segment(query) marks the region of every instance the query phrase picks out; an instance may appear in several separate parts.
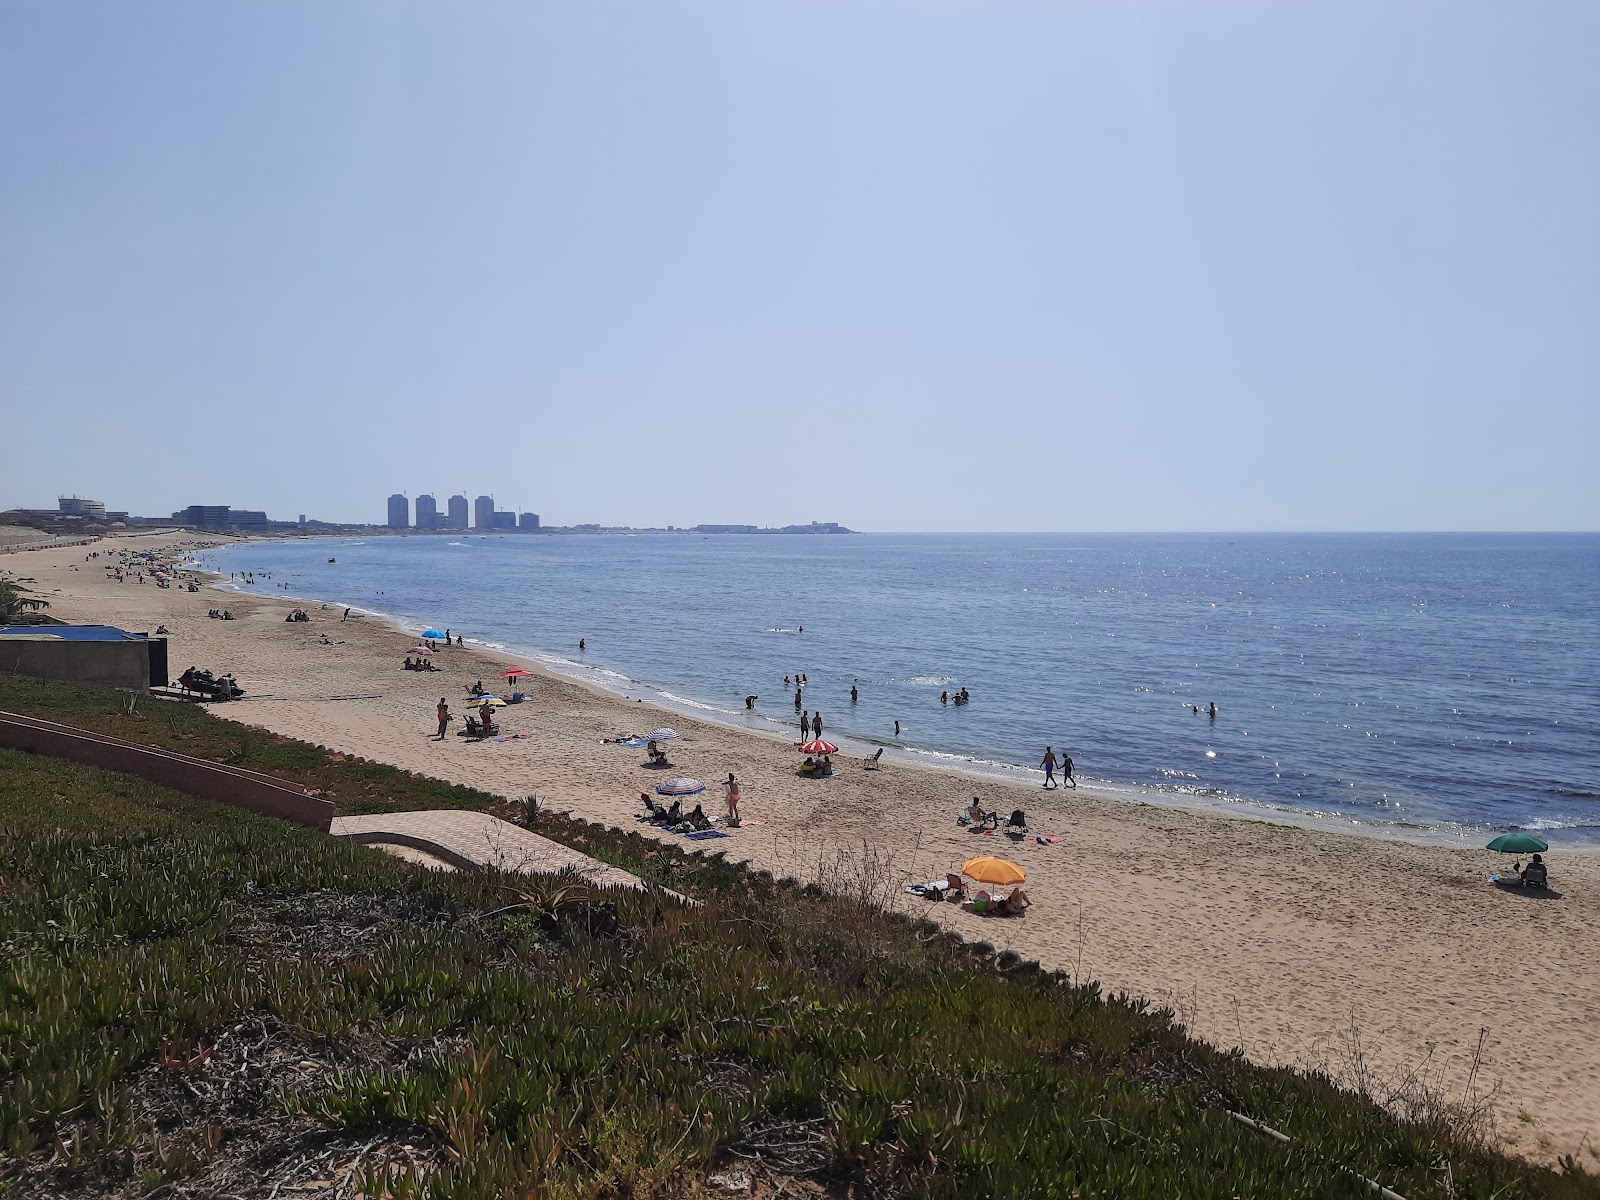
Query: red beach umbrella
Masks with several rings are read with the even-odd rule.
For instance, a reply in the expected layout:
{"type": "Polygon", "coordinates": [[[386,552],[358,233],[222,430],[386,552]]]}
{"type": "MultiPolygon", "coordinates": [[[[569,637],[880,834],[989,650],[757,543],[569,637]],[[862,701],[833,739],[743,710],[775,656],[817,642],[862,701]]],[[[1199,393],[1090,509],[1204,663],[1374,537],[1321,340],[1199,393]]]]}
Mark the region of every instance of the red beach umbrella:
{"type": "Polygon", "coordinates": [[[515,679],[532,673],[524,669],[514,668],[500,673],[500,678],[515,679]]]}
{"type": "Polygon", "coordinates": [[[838,746],[821,738],[817,738],[798,746],[799,752],[810,755],[830,755],[839,751],[838,746]]]}

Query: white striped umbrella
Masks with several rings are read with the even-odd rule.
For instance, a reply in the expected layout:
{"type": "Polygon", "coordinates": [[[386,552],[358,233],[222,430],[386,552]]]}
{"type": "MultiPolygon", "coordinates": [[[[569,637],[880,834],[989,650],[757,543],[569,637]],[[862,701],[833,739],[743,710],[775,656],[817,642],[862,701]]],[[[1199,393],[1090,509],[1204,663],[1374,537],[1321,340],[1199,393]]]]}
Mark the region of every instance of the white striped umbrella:
{"type": "Polygon", "coordinates": [[[656,789],[658,794],[670,796],[678,796],[694,794],[704,791],[706,786],[700,781],[692,778],[671,778],[658,785],[656,789]]]}

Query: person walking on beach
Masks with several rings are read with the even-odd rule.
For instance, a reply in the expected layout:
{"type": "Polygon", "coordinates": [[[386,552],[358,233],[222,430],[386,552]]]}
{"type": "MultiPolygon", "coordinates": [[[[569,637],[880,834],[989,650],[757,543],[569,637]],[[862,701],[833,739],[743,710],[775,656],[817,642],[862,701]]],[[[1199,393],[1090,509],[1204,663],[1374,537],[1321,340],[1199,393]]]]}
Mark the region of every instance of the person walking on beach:
{"type": "Polygon", "coordinates": [[[448,725],[452,717],[445,698],[441,697],[436,709],[436,714],[438,725],[438,730],[435,740],[443,741],[446,737],[448,725]]]}
{"type": "Polygon", "coordinates": [[[730,772],[724,785],[725,798],[729,820],[731,824],[737,825],[739,821],[740,786],[734,774],[730,772]]]}
{"type": "Polygon", "coordinates": [[[802,742],[806,740],[809,727],[809,710],[802,710],[802,715],[800,721],[800,733],[802,742]]]}
{"type": "Polygon", "coordinates": [[[1076,790],[1076,783],[1074,773],[1074,764],[1072,758],[1067,752],[1063,751],[1061,755],[1061,766],[1064,783],[1069,783],[1076,790]]]}
{"type": "Polygon", "coordinates": [[[822,738],[823,726],[823,721],[819,711],[812,716],[812,729],[814,737],[818,739],[822,738]]]}
{"type": "Polygon", "coordinates": [[[350,615],[351,609],[347,606],[344,611],[341,621],[347,621],[350,615]]]}
{"type": "Polygon", "coordinates": [[[1057,764],[1057,758],[1052,748],[1047,745],[1042,763],[1045,774],[1045,781],[1043,785],[1044,789],[1051,789],[1057,786],[1054,780],[1054,775],[1057,764]]]}

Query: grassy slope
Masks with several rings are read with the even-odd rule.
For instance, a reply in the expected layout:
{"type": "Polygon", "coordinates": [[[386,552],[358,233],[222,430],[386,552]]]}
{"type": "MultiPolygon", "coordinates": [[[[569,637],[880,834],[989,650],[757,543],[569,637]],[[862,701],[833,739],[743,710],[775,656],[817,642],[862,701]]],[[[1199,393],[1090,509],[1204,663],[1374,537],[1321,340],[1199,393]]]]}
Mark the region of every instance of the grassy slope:
{"type": "MultiPolygon", "coordinates": [[[[275,1182],[332,1178],[334,1194],[458,1197],[685,1194],[716,1163],[759,1151],[783,1170],[878,1194],[989,1196],[1356,1196],[1370,1193],[1333,1164],[1346,1164],[1408,1196],[1600,1196],[1594,1178],[1530,1168],[1460,1142],[1446,1129],[1403,1124],[1323,1081],[1259,1068],[1191,1042],[1163,1015],[1026,967],[1004,972],[931,929],[620,833],[572,823],[540,828],[709,900],[692,910],[652,897],[474,874],[428,875],[378,853],[87,768],[0,750],[0,1193],[110,1195],[162,1186],[265,1198],[275,1182]],[[1287,1149],[1226,1119],[1222,1106],[1252,1114],[1304,1140],[1287,1149]]],[[[241,740],[239,729],[187,708],[117,717],[118,695],[3,681],[0,706],[140,737],[218,758],[241,740]]],[[[261,735],[248,765],[321,786],[349,806],[462,804],[477,795],[261,735]]]]}

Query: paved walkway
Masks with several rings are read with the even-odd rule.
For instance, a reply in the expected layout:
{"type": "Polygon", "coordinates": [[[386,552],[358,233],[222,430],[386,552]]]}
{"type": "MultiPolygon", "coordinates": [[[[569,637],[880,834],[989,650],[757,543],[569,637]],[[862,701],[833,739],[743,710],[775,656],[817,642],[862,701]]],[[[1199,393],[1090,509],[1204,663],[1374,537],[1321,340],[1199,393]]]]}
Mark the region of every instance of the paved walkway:
{"type": "Polygon", "coordinates": [[[646,884],[633,874],[601,862],[561,844],[484,813],[468,810],[432,810],[334,818],[329,832],[365,843],[384,842],[424,850],[458,866],[486,866],[514,873],[531,874],[554,873],[571,868],[599,886],[622,886],[643,889],[646,884]]]}

